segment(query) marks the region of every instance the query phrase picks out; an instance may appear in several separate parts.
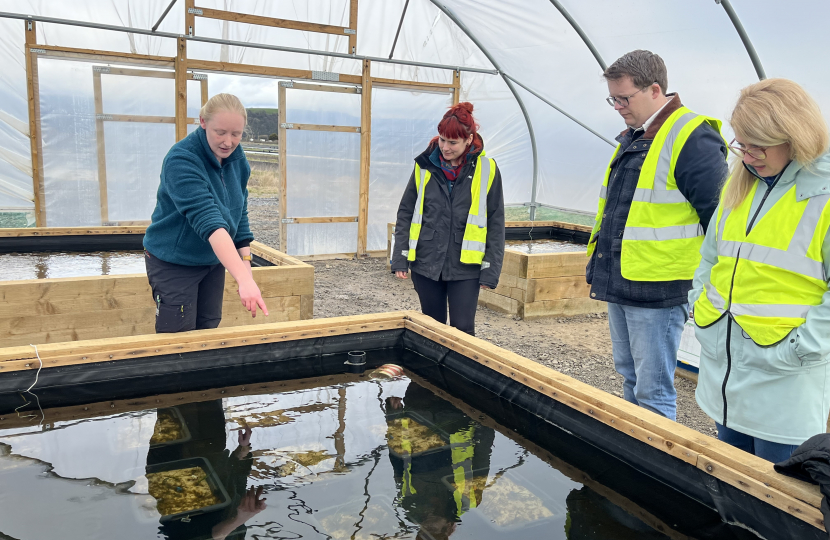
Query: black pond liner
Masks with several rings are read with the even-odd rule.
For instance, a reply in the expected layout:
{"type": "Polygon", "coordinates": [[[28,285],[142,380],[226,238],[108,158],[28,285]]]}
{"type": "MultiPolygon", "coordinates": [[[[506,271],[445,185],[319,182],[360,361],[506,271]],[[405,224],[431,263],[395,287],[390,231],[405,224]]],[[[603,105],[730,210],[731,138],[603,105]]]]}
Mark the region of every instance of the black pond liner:
{"type": "Polygon", "coordinates": [[[541,226],[537,227],[505,227],[505,240],[540,240],[547,239],[570,242],[587,245],[590,237],[590,232],[569,229],[553,226],[541,226]]]}
{"type": "MultiPolygon", "coordinates": [[[[827,540],[824,532],[684,462],[631,437],[557,401],[418,334],[403,328],[383,331],[316,338],[44,369],[34,390],[41,407],[56,407],[269,381],[287,380],[343,373],[348,351],[366,351],[367,371],[393,360],[446,392],[461,399],[527,439],[588,474],[594,480],[619,493],[681,533],[700,539],[757,539],[750,529],[766,539],[827,540]]],[[[23,391],[35,380],[33,370],[0,374],[0,414],[15,414],[14,409],[28,402],[20,411],[37,411],[36,399],[23,391]]]]}

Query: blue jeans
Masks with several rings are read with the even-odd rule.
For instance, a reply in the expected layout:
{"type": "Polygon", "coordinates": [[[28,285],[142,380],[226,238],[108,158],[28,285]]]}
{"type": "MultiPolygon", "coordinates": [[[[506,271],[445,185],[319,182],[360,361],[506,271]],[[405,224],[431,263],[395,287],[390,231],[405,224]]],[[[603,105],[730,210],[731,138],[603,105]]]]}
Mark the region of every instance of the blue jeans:
{"type": "Polygon", "coordinates": [[[776,463],[789,459],[798,446],[773,442],[747,435],[717,423],[718,439],[726,443],[771,462],[776,463]]]}
{"type": "Polygon", "coordinates": [[[615,369],[623,378],[624,399],[672,420],[676,420],[676,391],[674,385],[674,376],[679,345],[684,325],[688,317],[688,304],[666,308],[655,309],[608,303],[608,316],[615,369]]]}

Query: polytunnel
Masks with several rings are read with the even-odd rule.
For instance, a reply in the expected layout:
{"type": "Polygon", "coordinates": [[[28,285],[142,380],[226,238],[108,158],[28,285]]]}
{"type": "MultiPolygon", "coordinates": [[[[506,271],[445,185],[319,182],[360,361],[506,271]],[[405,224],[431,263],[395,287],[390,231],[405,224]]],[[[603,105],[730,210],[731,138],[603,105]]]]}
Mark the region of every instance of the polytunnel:
{"type": "Polygon", "coordinates": [[[830,18],[830,4],[816,0],[788,4],[771,0],[696,0],[692,2],[577,0],[320,0],[269,2],[254,0],[85,0],[81,2],[31,0],[1,3],[0,22],[0,215],[18,216],[15,226],[84,226],[146,223],[153,209],[162,159],[171,145],[196,125],[200,103],[217,92],[235,92],[247,106],[279,110],[281,237],[289,254],[365,253],[382,250],[415,155],[424,148],[445,108],[457,100],[473,102],[488,156],[496,158],[504,179],[505,199],[514,220],[553,219],[591,224],[603,173],[623,123],[604,101],[608,91],[601,75],[604,67],[631,49],[648,49],[665,58],[671,92],[679,92],[686,107],[726,120],[740,88],[765,77],[788,77],[802,84],[830,113],[830,71],[814,68],[814,52],[828,50],[830,39],[822,24],[830,18]]]}

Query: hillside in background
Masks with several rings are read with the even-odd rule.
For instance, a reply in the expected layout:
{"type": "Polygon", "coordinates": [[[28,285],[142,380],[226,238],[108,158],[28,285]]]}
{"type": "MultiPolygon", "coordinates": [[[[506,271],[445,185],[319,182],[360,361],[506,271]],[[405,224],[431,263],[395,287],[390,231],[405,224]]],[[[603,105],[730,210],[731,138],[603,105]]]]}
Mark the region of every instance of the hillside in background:
{"type": "Polygon", "coordinates": [[[247,108],[248,120],[248,126],[246,129],[247,138],[262,139],[268,139],[269,135],[278,133],[278,109],[274,108],[247,108]]]}

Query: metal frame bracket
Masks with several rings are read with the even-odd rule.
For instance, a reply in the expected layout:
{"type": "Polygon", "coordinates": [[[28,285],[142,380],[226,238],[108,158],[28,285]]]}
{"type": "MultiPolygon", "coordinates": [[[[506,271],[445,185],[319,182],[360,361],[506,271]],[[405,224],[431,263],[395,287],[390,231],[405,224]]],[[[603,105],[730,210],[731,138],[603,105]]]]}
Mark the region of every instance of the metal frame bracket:
{"type": "Polygon", "coordinates": [[[344,29],[344,34],[352,35],[356,35],[357,31],[355,29],[345,28],[344,29]]]}
{"type": "Polygon", "coordinates": [[[197,80],[199,81],[208,79],[208,75],[207,74],[199,73],[193,73],[192,76],[193,80],[197,80]]]}
{"type": "Polygon", "coordinates": [[[287,88],[293,88],[294,86],[294,82],[292,81],[280,81],[279,84],[280,87],[287,88]]]}
{"type": "Polygon", "coordinates": [[[188,14],[194,14],[192,15],[202,16],[203,14],[203,10],[199,8],[188,8],[187,11],[188,14]]]}
{"type": "Polygon", "coordinates": [[[108,66],[93,66],[93,72],[96,73],[110,73],[112,69],[108,66]]]}
{"type": "Polygon", "coordinates": [[[282,224],[293,224],[294,222],[294,218],[284,218],[280,220],[282,224]]]}
{"type": "Polygon", "coordinates": [[[293,129],[294,125],[293,123],[282,123],[278,126],[281,128],[286,129],[293,129]]]}
{"type": "Polygon", "coordinates": [[[44,49],[38,48],[31,48],[28,50],[32,53],[41,54],[45,54],[48,52],[44,49]]]}
{"type": "Polygon", "coordinates": [[[324,71],[312,71],[312,79],[315,80],[328,81],[335,82],[339,82],[339,73],[330,72],[324,71]]]}

